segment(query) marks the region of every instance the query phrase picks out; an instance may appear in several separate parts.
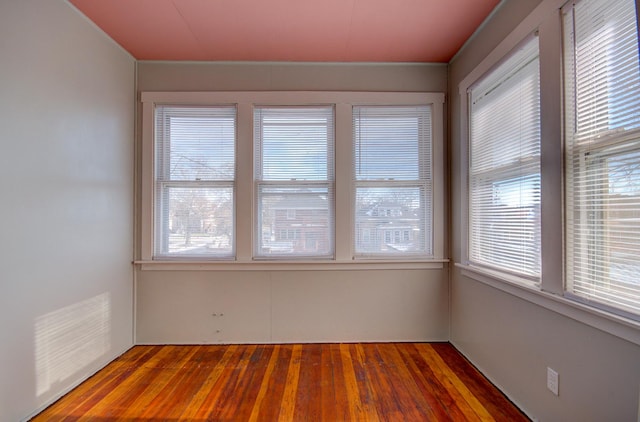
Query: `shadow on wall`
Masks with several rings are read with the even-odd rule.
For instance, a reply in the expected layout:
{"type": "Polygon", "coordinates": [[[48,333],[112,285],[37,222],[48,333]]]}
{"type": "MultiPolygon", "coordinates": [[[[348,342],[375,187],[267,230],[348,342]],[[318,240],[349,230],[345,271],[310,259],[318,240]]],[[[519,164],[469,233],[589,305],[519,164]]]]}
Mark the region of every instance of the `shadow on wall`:
{"type": "Polygon", "coordinates": [[[35,357],[36,379],[36,395],[40,397],[50,391],[54,394],[87,375],[82,372],[92,363],[108,352],[110,348],[110,331],[111,327],[110,294],[106,292],[94,297],[38,317],[35,321],[35,357]]]}

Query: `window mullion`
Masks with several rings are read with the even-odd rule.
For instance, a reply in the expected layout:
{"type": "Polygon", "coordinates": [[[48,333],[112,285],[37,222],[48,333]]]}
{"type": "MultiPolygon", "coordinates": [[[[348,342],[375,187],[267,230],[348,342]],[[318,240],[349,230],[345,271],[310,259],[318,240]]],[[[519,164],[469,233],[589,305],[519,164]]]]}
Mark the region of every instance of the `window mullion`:
{"type": "Polygon", "coordinates": [[[252,159],[253,155],[253,105],[249,102],[239,102],[237,106],[237,144],[236,148],[238,159],[236,165],[237,182],[235,214],[236,258],[239,262],[250,262],[253,254],[252,246],[253,242],[253,226],[250,222],[254,220],[254,200],[253,167],[254,163],[252,159]]]}
{"type": "Polygon", "coordinates": [[[544,19],[538,28],[540,63],[540,126],[541,140],[540,152],[541,182],[541,229],[541,268],[540,289],[552,293],[561,294],[563,290],[564,271],[563,260],[564,231],[563,222],[563,177],[562,110],[562,79],[558,77],[562,70],[562,35],[562,24],[555,14],[553,18],[544,19]]]}
{"type": "Polygon", "coordinates": [[[337,103],[335,109],[335,135],[336,139],[335,146],[335,209],[334,213],[335,219],[335,254],[336,260],[344,262],[353,259],[353,247],[351,239],[351,233],[354,222],[352,215],[354,205],[353,200],[355,192],[353,187],[354,171],[352,164],[353,145],[351,141],[352,133],[352,105],[347,103],[337,103]]]}

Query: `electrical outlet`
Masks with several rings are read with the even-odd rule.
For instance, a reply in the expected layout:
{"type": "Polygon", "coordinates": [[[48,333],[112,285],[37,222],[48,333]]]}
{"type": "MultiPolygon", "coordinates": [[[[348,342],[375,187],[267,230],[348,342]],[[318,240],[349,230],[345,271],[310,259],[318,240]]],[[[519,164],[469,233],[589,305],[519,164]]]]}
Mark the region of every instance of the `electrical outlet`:
{"type": "Polygon", "coordinates": [[[557,396],[559,395],[559,375],[556,371],[551,368],[547,367],[547,387],[551,392],[557,396]]]}

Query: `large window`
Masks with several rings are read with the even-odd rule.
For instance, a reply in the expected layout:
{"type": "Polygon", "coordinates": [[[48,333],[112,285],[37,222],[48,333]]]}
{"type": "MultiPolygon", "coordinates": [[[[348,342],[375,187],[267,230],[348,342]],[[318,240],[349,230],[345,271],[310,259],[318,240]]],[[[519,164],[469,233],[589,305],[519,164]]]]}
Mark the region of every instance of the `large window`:
{"type": "Polygon", "coordinates": [[[566,186],[567,256],[566,291],[575,298],[594,304],[640,316],[640,76],[638,50],[638,32],[634,0],[584,0],[567,5],[563,10],[565,86],[566,186]]]}
{"type": "Polygon", "coordinates": [[[505,60],[469,89],[470,115],[469,129],[470,143],[469,180],[469,259],[473,264],[510,273],[535,281],[539,281],[541,264],[540,253],[541,200],[540,149],[540,100],[538,38],[533,36],[505,60]]]}
{"type": "Polygon", "coordinates": [[[444,95],[440,93],[340,92],[147,92],[142,94],[142,135],[140,249],[139,264],[144,268],[167,269],[186,268],[214,270],[273,268],[285,269],[304,268],[322,269],[341,268],[380,266],[399,268],[442,268],[444,257],[443,145],[444,95]]]}
{"type": "Polygon", "coordinates": [[[427,106],[408,107],[404,106],[384,107],[358,106],[353,108],[355,195],[355,254],[361,256],[382,256],[432,255],[431,217],[432,213],[431,128],[431,109],[427,106]]]}
{"type": "Polygon", "coordinates": [[[154,255],[158,257],[186,256],[217,257],[232,257],[234,250],[235,119],[236,107],[203,107],[162,105],[156,108],[155,150],[156,154],[155,165],[155,240],[154,255]]]}
{"type": "Polygon", "coordinates": [[[334,169],[333,165],[334,149],[334,107],[255,107],[254,112],[254,149],[256,206],[255,257],[285,256],[306,257],[333,257],[334,169]]]}

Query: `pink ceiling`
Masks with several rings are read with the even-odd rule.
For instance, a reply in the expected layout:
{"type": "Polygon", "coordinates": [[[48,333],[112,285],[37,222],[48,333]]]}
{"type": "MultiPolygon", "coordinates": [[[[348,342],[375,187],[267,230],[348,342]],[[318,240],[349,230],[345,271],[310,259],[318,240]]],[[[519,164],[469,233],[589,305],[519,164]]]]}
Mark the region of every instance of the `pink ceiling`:
{"type": "Polygon", "coordinates": [[[70,2],[136,58],[142,60],[249,61],[372,62],[448,62],[500,0],[70,0],[70,2]]]}

